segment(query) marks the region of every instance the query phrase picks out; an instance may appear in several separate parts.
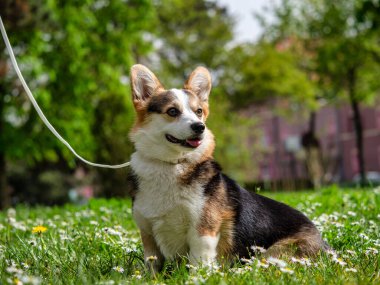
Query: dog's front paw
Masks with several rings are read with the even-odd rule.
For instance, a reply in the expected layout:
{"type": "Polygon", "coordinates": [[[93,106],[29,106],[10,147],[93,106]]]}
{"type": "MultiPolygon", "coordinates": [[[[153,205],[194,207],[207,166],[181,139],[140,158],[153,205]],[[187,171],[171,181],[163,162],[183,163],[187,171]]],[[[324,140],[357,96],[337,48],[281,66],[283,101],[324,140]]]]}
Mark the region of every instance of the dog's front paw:
{"type": "Polygon", "coordinates": [[[213,267],[216,262],[217,250],[216,250],[219,239],[219,235],[213,236],[199,236],[196,232],[196,234],[191,235],[190,242],[190,248],[189,259],[190,263],[194,266],[209,267],[213,267]]]}

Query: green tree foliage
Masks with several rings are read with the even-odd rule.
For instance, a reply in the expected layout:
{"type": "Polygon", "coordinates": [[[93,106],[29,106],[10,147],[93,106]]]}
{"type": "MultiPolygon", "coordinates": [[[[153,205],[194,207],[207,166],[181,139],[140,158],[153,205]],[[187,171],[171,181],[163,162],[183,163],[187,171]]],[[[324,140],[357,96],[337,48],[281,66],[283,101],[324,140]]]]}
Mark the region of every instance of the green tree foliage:
{"type": "MultiPolygon", "coordinates": [[[[5,4],[8,14],[3,15],[13,45],[25,76],[41,107],[56,128],[72,145],[80,154],[89,159],[97,159],[110,163],[115,163],[127,160],[131,149],[126,135],[133,120],[133,113],[129,93],[129,87],[126,81],[130,66],[134,63],[133,50],[137,49],[142,53],[146,53],[150,47],[150,42],[143,40],[141,31],[149,31],[154,20],[152,1],[52,1],[42,2],[37,0],[22,4],[25,11],[22,24],[14,23],[15,5],[10,2],[5,4]]],[[[16,162],[22,165],[35,168],[51,168],[51,163],[61,165],[61,171],[75,166],[75,160],[71,153],[52,136],[37,117],[35,112],[27,101],[12,72],[8,70],[1,84],[4,90],[2,120],[4,125],[1,137],[1,146],[7,161],[16,162]]],[[[2,52],[1,58],[6,58],[2,52]]]]}
{"type": "Polygon", "coordinates": [[[235,105],[240,108],[249,106],[251,104],[261,104],[269,101],[275,98],[291,100],[294,104],[301,104],[310,108],[315,107],[315,94],[316,90],[314,84],[308,77],[301,65],[298,57],[290,50],[283,49],[274,43],[270,43],[263,40],[256,44],[249,44],[239,45],[230,51],[234,59],[227,62],[228,66],[225,71],[223,82],[227,90],[235,105]]]}
{"type": "Polygon", "coordinates": [[[221,68],[222,60],[226,55],[226,46],[233,38],[232,30],[233,24],[233,20],[226,9],[215,1],[195,0],[184,1],[180,0],[167,0],[163,1],[157,1],[156,5],[158,21],[157,32],[158,42],[157,55],[163,70],[169,73],[169,80],[179,83],[192,71],[194,65],[201,64],[212,70],[221,68]]]}
{"type": "MultiPolygon", "coordinates": [[[[118,1],[111,2],[104,6],[100,6],[100,2],[84,1],[50,1],[45,4],[30,4],[38,13],[33,15],[33,19],[36,23],[35,33],[28,42],[17,42],[17,33],[9,33],[15,49],[22,49],[23,54],[17,54],[38,101],[56,128],[71,141],[77,151],[94,160],[94,151],[97,147],[92,132],[95,121],[94,113],[107,101],[117,101],[113,104],[119,107],[118,110],[107,109],[111,116],[124,116],[126,122],[131,123],[133,115],[128,109],[129,99],[129,86],[123,83],[123,77],[128,75],[130,66],[133,62],[132,49],[139,45],[145,50],[147,46],[141,39],[140,31],[148,28],[149,11],[152,7],[149,1],[130,1],[126,3],[118,1]]],[[[20,126],[9,122],[5,145],[10,146],[7,156],[24,159],[32,164],[43,159],[57,160],[60,152],[66,161],[73,161],[73,157],[41,124],[22,93],[17,89],[17,95],[25,104],[24,108],[11,108],[6,118],[11,121],[11,112],[26,112],[25,124],[17,122],[20,126]],[[24,142],[31,137],[31,146],[24,142]],[[32,143],[38,140],[39,144],[32,143]]],[[[96,121],[96,130],[105,133],[103,121],[96,121]]],[[[4,97],[12,105],[10,93],[4,97]]]]}

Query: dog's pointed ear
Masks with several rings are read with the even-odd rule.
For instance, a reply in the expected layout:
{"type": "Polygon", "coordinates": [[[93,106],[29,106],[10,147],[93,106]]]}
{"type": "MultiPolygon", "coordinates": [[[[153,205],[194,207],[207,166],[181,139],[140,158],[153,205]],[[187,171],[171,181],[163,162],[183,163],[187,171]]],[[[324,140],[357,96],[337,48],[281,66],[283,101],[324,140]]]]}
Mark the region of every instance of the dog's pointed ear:
{"type": "Polygon", "coordinates": [[[184,89],[188,89],[192,91],[203,101],[208,101],[208,99],[211,89],[212,85],[211,80],[211,76],[209,72],[206,68],[200,66],[195,69],[190,75],[184,86],[184,89]]]}
{"type": "Polygon", "coordinates": [[[132,65],[131,72],[131,83],[133,100],[144,101],[151,97],[158,89],[163,89],[162,85],[155,75],[145,66],[140,64],[132,65]]]}

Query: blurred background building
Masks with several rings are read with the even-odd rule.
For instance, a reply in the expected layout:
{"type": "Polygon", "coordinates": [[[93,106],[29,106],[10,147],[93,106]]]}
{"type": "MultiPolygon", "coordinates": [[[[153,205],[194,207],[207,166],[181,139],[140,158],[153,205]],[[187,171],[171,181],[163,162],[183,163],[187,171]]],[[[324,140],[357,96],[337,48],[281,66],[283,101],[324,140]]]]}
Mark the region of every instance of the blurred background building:
{"type": "MultiPolygon", "coordinates": [[[[261,142],[264,155],[259,164],[259,173],[256,179],[263,184],[270,183],[272,188],[306,188],[312,186],[309,175],[304,148],[302,144],[302,138],[308,130],[308,120],[300,120],[296,113],[292,119],[285,120],[273,114],[272,109],[265,106],[261,108],[251,108],[252,115],[260,119],[259,127],[263,130],[261,142]]],[[[321,182],[325,184],[336,183],[342,183],[348,185],[356,185],[360,182],[355,139],[354,124],[351,109],[346,105],[341,106],[325,106],[316,111],[316,133],[319,140],[319,147],[322,171],[321,182]]],[[[364,144],[367,178],[373,183],[380,183],[380,109],[376,107],[364,107],[362,111],[364,144]]]]}

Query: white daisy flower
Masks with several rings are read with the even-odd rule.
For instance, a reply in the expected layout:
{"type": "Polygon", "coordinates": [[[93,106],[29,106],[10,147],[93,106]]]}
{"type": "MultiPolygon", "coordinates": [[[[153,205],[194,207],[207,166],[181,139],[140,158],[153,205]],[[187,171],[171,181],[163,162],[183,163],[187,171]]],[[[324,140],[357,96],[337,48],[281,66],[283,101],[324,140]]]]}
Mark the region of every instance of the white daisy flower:
{"type": "Polygon", "coordinates": [[[262,247],[258,246],[251,246],[251,249],[256,252],[263,253],[267,252],[266,251],[266,249],[262,247]]]}
{"type": "Polygon", "coordinates": [[[375,248],[369,247],[365,252],[366,255],[373,254],[375,255],[379,253],[379,251],[375,248]]]}
{"type": "Polygon", "coordinates": [[[269,263],[273,265],[277,266],[281,268],[285,268],[287,264],[286,262],[277,258],[275,258],[271,256],[267,259],[268,263],[269,263]]]}
{"type": "Polygon", "coordinates": [[[348,264],[341,258],[339,258],[335,256],[333,257],[333,261],[339,264],[339,265],[344,266],[348,264]]]}
{"type": "Polygon", "coordinates": [[[113,270],[119,273],[123,273],[124,272],[124,268],[120,266],[116,266],[112,268],[113,270]]]}

